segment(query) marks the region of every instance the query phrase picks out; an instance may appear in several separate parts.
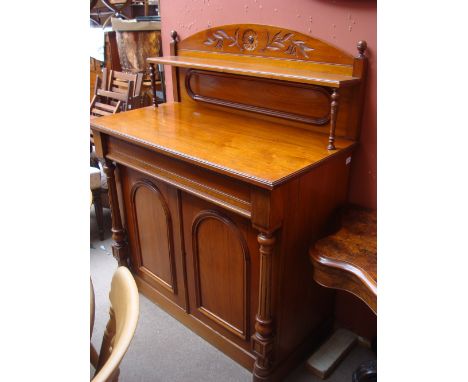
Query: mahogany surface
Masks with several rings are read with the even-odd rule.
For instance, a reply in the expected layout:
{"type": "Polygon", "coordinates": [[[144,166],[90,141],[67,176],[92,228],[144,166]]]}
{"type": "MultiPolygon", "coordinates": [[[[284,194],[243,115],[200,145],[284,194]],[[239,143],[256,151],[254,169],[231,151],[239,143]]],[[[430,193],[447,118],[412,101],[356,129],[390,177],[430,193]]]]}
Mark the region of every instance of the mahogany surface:
{"type": "MultiPolygon", "coordinates": [[[[289,127],[278,122],[274,124],[257,118],[231,114],[227,117],[225,112],[197,107],[187,106],[180,103],[161,104],[157,109],[150,107],[129,111],[114,118],[110,115],[91,121],[93,129],[186,161],[197,164],[214,171],[234,176],[260,186],[271,188],[314,166],[321,161],[333,156],[336,152],[327,150],[327,136],[289,127]]],[[[350,149],[356,144],[352,140],[336,139],[335,144],[339,150],[350,149]]]]}
{"type": "Polygon", "coordinates": [[[251,56],[262,58],[287,59],[293,66],[295,61],[314,63],[320,67],[329,66],[329,71],[337,71],[352,68],[355,58],[349,54],[327,42],[299,32],[271,25],[245,24],[232,24],[228,25],[215,26],[199,32],[179,42],[178,55],[184,55],[211,52],[221,53],[233,57],[237,54],[239,62],[251,56]]]}
{"type": "MultiPolygon", "coordinates": [[[[139,290],[175,317],[252,372],[254,381],[279,381],[328,335],[333,323],[334,292],[310,281],[313,268],[308,255],[310,245],[329,231],[328,219],[346,203],[351,162],[359,133],[359,119],[362,106],[362,87],[366,68],[363,44],[358,57],[353,57],[324,42],[296,32],[269,26],[241,24],[211,28],[179,41],[177,33],[172,31],[171,56],[183,57],[186,67],[172,66],[175,102],[148,107],[92,120],[97,155],[105,160],[112,211],[114,256],[133,271],[139,290]],[[272,79],[238,72],[221,73],[210,66],[216,58],[237,68],[256,62],[269,68],[272,79]],[[302,75],[305,69],[329,80],[302,84],[288,80],[302,75]],[[355,77],[347,87],[338,87],[337,76],[355,77]],[[203,64],[203,70],[197,69],[194,59],[203,64]],[[331,138],[335,149],[326,150],[331,138]],[[339,91],[339,96],[332,97],[333,90],[339,91]],[[284,78],[284,69],[290,77],[284,78]]],[[[153,74],[157,60],[151,59],[153,74]]]]}
{"type": "Polygon", "coordinates": [[[247,76],[285,80],[293,82],[304,83],[318,85],[324,85],[332,87],[343,87],[352,85],[359,82],[359,78],[340,74],[315,72],[307,69],[301,69],[284,67],[280,68],[270,63],[260,63],[256,60],[250,63],[247,58],[245,62],[228,61],[214,58],[208,61],[207,58],[171,56],[157,57],[148,59],[149,62],[167,64],[178,67],[193,68],[225,73],[240,74],[247,76]]]}
{"type": "Polygon", "coordinates": [[[342,225],[339,231],[316,242],[310,253],[314,266],[314,279],[322,285],[331,288],[338,288],[351,292],[365,302],[373,311],[377,314],[377,221],[376,212],[357,208],[349,208],[344,213],[342,220],[342,225]]]}

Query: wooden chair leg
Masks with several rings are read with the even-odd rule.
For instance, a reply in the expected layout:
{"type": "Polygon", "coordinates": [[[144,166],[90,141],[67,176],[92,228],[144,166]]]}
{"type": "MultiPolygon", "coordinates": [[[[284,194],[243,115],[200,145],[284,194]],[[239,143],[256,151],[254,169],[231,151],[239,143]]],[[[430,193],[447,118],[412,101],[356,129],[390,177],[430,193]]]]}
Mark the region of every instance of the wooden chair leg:
{"type": "Polygon", "coordinates": [[[103,208],[101,198],[101,189],[94,189],[96,190],[92,190],[93,196],[93,201],[95,209],[95,213],[98,227],[99,237],[100,241],[104,240],[104,227],[103,208]]]}

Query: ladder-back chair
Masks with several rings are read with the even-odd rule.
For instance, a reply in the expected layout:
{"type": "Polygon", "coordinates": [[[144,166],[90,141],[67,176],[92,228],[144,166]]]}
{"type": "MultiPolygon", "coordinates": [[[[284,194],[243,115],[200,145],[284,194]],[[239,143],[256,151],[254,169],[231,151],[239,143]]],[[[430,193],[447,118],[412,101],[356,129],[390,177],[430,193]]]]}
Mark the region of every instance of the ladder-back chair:
{"type": "Polygon", "coordinates": [[[102,74],[103,78],[104,89],[110,91],[126,94],[129,89],[130,84],[133,83],[133,90],[129,94],[129,101],[123,105],[124,111],[141,107],[141,90],[143,79],[143,73],[128,73],[111,70],[108,71],[107,68],[103,68],[102,74]]]}
{"type": "Polygon", "coordinates": [[[103,82],[98,76],[96,79],[95,93],[90,106],[90,115],[93,117],[97,117],[114,114],[120,111],[126,111],[132,98],[133,90],[133,81],[129,81],[125,90],[115,91],[106,89],[102,87],[103,82]]]}

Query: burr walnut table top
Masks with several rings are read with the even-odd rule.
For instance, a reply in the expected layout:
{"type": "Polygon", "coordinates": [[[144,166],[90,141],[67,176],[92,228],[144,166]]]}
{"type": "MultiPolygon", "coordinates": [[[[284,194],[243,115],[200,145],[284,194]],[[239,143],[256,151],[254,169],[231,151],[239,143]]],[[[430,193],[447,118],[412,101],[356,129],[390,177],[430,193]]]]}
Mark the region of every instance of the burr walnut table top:
{"type": "Polygon", "coordinates": [[[319,284],[329,287],[347,290],[363,300],[376,314],[377,310],[376,304],[377,296],[377,221],[376,212],[358,208],[348,208],[343,215],[341,229],[337,232],[318,241],[310,251],[311,258],[314,265],[314,277],[319,284]]]}
{"type": "Polygon", "coordinates": [[[92,129],[185,161],[237,178],[264,188],[271,189],[311,168],[331,156],[338,155],[344,150],[350,149],[355,145],[354,141],[339,138],[335,140],[336,151],[327,151],[328,134],[321,134],[258,118],[206,108],[186,106],[179,103],[168,103],[161,105],[156,109],[151,106],[113,115],[105,116],[91,121],[92,129]]]}

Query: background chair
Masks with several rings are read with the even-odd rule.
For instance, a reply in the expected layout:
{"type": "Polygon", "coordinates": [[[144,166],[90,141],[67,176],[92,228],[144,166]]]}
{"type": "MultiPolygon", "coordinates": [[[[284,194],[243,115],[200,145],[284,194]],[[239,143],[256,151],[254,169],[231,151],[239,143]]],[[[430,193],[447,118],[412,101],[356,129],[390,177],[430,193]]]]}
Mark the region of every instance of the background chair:
{"type": "Polygon", "coordinates": [[[139,298],[137,286],[129,270],[125,267],[119,267],[112,278],[111,289],[109,295],[110,300],[109,319],[104,334],[101,348],[99,356],[91,344],[91,362],[97,370],[91,382],[114,382],[118,380],[119,370],[119,366],[128,348],[136,330],[139,314],[139,298]]]}
{"type": "MultiPolygon", "coordinates": [[[[94,95],[90,107],[90,119],[93,119],[127,110],[134,100],[134,84],[140,82],[137,86],[141,87],[141,76],[122,73],[118,73],[111,71],[108,77],[107,70],[103,70],[103,79],[99,76],[96,77],[94,95]]],[[[94,140],[92,131],[90,129],[90,181],[99,233],[100,240],[104,240],[104,230],[103,207],[110,208],[107,193],[107,187],[102,169],[93,149],[94,140]]]]}
{"type": "Polygon", "coordinates": [[[119,91],[112,91],[105,88],[106,80],[96,76],[95,92],[90,107],[90,115],[93,117],[97,117],[109,115],[117,113],[121,111],[127,111],[132,101],[133,94],[134,82],[130,81],[126,84],[126,88],[119,88],[119,91]]]}
{"type": "Polygon", "coordinates": [[[143,79],[143,73],[126,73],[113,70],[108,71],[106,67],[102,69],[103,83],[106,83],[106,90],[125,94],[128,92],[129,88],[133,83],[133,91],[129,95],[128,104],[123,103],[122,107],[123,111],[136,108],[141,107],[141,91],[143,79]]]}
{"type": "MultiPolygon", "coordinates": [[[[104,240],[104,228],[103,209],[104,193],[107,193],[107,188],[104,188],[101,179],[101,173],[100,169],[92,166],[90,166],[90,186],[92,194],[92,202],[94,205],[97,224],[98,225],[99,237],[101,241],[104,240]]],[[[107,199],[104,200],[107,201],[107,199]]]]}

